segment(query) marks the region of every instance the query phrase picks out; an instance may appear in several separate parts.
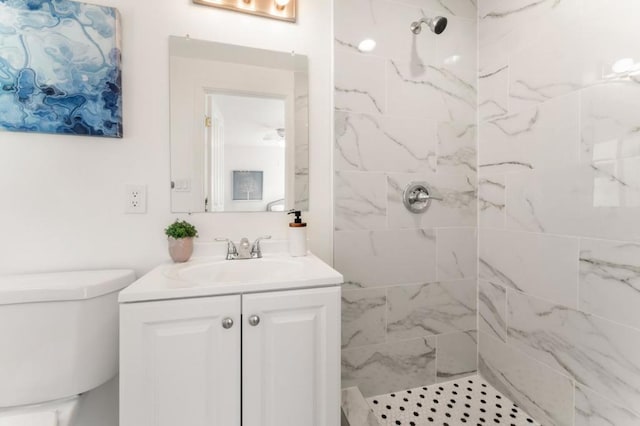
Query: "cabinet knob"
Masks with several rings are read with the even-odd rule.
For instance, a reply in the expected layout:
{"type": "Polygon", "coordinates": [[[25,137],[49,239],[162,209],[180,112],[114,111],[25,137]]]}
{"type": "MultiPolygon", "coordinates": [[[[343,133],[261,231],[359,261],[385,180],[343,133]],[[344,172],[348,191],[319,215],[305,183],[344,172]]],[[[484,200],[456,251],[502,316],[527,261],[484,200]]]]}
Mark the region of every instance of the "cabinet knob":
{"type": "Polygon", "coordinates": [[[257,326],[260,322],[260,317],[256,315],[253,315],[249,317],[248,321],[251,326],[257,326]]]}
{"type": "Polygon", "coordinates": [[[234,322],[232,318],[226,318],[222,320],[222,325],[224,329],[229,329],[233,326],[234,322]]]}

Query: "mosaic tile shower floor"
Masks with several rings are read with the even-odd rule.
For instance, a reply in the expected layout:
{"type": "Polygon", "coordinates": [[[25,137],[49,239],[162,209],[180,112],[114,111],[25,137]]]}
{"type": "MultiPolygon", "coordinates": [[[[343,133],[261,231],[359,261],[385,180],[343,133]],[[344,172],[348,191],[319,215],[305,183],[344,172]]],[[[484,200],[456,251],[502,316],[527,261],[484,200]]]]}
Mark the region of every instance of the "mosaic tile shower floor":
{"type": "Polygon", "coordinates": [[[540,425],[519,407],[478,376],[471,376],[454,381],[438,384],[372,397],[367,399],[380,425],[426,426],[424,425],[454,426],[467,424],[477,426],[493,425],[522,426],[540,425]]]}

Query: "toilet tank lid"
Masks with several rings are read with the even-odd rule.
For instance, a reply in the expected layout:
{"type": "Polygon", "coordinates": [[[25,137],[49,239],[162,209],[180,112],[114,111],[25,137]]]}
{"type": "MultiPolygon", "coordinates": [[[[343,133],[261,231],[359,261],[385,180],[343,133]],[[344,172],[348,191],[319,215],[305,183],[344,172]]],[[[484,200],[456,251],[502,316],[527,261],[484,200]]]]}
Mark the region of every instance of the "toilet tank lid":
{"type": "Polygon", "coordinates": [[[135,273],[131,270],[94,270],[90,271],[80,271],[14,275],[0,277],[0,305],[71,300],[89,299],[121,290],[130,284],[135,280],[135,273]]]}

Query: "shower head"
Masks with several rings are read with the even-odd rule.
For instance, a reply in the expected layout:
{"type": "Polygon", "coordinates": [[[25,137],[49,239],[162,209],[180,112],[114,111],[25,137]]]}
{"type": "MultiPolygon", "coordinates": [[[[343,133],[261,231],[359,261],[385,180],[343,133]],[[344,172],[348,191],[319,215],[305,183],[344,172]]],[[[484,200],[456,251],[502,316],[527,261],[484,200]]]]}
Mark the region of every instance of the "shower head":
{"type": "Polygon", "coordinates": [[[435,34],[440,34],[446,29],[447,25],[447,18],[440,16],[432,18],[422,18],[417,21],[412,23],[410,29],[415,34],[420,34],[422,28],[422,24],[426,24],[435,34]]]}

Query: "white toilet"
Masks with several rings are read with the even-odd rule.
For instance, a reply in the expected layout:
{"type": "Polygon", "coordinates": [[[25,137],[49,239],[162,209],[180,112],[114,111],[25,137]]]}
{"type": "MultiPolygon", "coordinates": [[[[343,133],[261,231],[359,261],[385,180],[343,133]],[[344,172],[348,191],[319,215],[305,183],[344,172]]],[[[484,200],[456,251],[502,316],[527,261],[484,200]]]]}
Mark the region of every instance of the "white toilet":
{"type": "Polygon", "coordinates": [[[128,270],[104,270],[24,275],[0,277],[0,426],[72,426],[78,402],[78,395],[98,387],[115,377],[118,371],[118,292],[135,280],[135,272],[128,270]]]}

